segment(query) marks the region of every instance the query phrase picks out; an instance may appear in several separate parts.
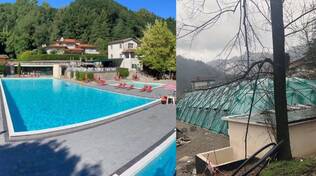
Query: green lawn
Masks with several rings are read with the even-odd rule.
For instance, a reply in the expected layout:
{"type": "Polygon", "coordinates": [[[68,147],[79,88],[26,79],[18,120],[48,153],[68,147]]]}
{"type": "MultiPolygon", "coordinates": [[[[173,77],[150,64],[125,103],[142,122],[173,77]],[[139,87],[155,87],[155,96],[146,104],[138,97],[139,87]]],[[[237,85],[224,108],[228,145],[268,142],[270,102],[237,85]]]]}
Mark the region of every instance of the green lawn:
{"type": "Polygon", "coordinates": [[[310,159],[299,159],[288,161],[277,161],[272,163],[266,168],[265,168],[261,174],[263,176],[277,176],[275,175],[282,176],[305,176],[316,175],[316,161],[315,157],[314,159],[308,158],[310,159]]]}

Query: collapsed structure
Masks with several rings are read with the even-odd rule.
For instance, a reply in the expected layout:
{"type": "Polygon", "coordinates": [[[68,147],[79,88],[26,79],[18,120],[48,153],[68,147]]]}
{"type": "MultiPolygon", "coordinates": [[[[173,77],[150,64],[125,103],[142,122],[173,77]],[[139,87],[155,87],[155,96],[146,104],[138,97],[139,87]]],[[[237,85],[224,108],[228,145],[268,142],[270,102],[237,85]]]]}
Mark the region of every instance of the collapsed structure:
{"type": "MultiPolygon", "coordinates": [[[[190,92],[186,93],[184,97],[177,103],[177,119],[184,122],[207,129],[213,132],[228,135],[228,126],[226,121],[222,120],[223,117],[235,115],[244,115],[249,113],[251,106],[252,108],[252,113],[260,113],[274,109],[273,80],[269,78],[262,78],[257,81],[251,80],[246,80],[239,82],[233,82],[233,83],[208,89],[190,92]],[[252,105],[252,98],[254,94],[254,102],[252,105]]],[[[316,105],[316,80],[309,80],[293,77],[295,78],[287,78],[286,82],[287,84],[287,93],[286,91],[288,105],[316,105]]]]}

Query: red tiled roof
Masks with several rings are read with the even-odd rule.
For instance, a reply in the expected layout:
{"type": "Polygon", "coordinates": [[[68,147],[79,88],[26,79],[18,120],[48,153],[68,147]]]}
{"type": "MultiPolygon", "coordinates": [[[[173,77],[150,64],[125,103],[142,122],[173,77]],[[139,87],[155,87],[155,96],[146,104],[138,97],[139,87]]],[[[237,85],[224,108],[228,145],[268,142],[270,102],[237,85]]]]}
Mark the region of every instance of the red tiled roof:
{"type": "Polygon", "coordinates": [[[78,43],[79,41],[75,39],[69,39],[71,38],[67,39],[63,39],[65,40],[62,42],[67,42],[78,43]]]}
{"type": "Polygon", "coordinates": [[[9,59],[9,57],[8,56],[4,54],[0,54],[0,59],[9,59]]]}
{"type": "Polygon", "coordinates": [[[58,39],[56,43],[62,43],[69,44],[73,44],[80,43],[80,41],[75,39],[67,38],[65,39],[63,39],[63,41],[60,39],[58,39]]]}

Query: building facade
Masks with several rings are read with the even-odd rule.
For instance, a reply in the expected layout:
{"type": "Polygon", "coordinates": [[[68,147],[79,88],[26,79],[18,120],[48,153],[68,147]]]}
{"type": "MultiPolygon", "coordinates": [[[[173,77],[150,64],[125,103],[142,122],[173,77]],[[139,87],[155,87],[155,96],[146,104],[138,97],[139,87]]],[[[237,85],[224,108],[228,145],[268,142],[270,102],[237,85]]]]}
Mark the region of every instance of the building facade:
{"type": "Polygon", "coordinates": [[[10,58],[6,55],[1,55],[0,53],[0,65],[3,65],[7,63],[9,59],[10,58]]]}
{"type": "Polygon", "coordinates": [[[73,39],[64,39],[63,37],[59,39],[54,43],[53,43],[48,46],[43,45],[46,50],[47,54],[99,54],[99,51],[98,51],[96,46],[80,42],[79,40],[73,39]]]}
{"type": "Polygon", "coordinates": [[[142,69],[142,65],[141,65],[137,55],[136,54],[136,50],[139,45],[139,41],[133,38],[129,38],[120,40],[113,41],[108,43],[108,58],[111,59],[122,59],[122,61],[120,67],[124,68],[128,68],[130,70],[140,70],[142,69]]]}

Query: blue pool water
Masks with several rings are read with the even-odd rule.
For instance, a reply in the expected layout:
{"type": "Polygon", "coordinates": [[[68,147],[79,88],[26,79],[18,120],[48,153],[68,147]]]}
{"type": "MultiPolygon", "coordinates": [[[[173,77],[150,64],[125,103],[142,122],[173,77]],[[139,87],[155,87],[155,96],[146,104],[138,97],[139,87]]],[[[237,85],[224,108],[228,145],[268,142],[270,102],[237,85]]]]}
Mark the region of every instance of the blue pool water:
{"type": "Polygon", "coordinates": [[[175,175],[176,161],[176,142],[174,141],[156,158],[153,160],[144,168],[136,175],[138,176],[173,176],[175,175]]]}
{"type": "Polygon", "coordinates": [[[140,89],[144,87],[145,85],[149,86],[149,85],[153,87],[151,88],[156,88],[162,85],[159,83],[149,83],[134,81],[127,81],[126,83],[129,85],[134,85],[135,88],[139,88],[140,89]]]}
{"type": "Polygon", "coordinates": [[[63,126],[83,122],[117,113],[146,104],[154,100],[145,98],[113,93],[114,92],[104,91],[60,80],[52,79],[3,79],[2,82],[8,105],[15,132],[19,132],[39,130],[63,126]]]}

